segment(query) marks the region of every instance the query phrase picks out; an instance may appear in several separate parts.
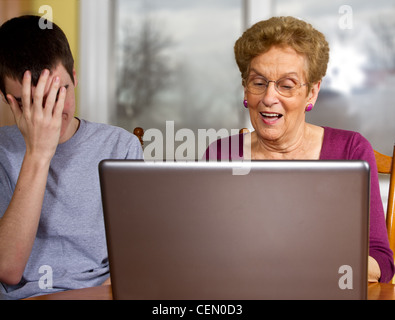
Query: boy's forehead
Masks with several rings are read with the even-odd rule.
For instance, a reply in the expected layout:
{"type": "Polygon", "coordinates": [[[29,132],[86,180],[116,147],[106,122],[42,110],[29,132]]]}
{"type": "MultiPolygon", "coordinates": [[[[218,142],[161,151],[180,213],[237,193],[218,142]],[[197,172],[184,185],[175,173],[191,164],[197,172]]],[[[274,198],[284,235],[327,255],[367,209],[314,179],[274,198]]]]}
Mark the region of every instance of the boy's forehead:
{"type": "MultiPolygon", "coordinates": [[[[11,94],[15,97],[20,98],[22,94],[22,81],[9,77],[5,77],[5,81],[4,81],[6,93],[11,94]]],[[[50,70],[50,74],[47,82],[45,92],[50,89],[49,88],[52,80],[54,76],[59,76],[61,81],[61,85],[66,83],[70,77],[63,65],[60,63],[54,68],[50,70]]],[[[33,89],[36,86],[32,85],[33,89]]]]}

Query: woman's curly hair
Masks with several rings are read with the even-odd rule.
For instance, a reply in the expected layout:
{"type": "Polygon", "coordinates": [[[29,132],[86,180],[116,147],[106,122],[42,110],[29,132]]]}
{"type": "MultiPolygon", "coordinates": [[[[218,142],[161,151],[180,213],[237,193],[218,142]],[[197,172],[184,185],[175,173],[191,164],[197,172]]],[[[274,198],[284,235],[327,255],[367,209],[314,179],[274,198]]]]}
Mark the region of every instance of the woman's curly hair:
{"type": "Polygon", "coordinates": [[[268,51],[272,46],[285,47],[291,47],[298,53],[304,56],[306,63],[305,74],[306,80],[309,86],[319,81],[325,76],[329,59],[329,46],[323,34],[312,27],[312,25],[302,20],[292,17],[272,17],[270,19],[258,22],[245,31],[241,37],[236,42],[234,47],[235,57],[243,80],[247,79],[249,72],[249,67],[252,59],[268,51]]]}

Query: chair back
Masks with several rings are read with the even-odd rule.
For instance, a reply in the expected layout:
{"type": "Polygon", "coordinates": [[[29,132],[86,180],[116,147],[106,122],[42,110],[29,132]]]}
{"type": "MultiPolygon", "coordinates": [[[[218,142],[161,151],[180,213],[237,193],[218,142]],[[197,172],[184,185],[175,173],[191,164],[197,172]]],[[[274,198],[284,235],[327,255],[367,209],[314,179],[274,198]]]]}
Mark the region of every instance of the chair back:
{"type": "Polygon", "coordinates": [[[374,150],[378,171],[379,174],[388,174],[390,179],[389,183],[388,200],[386,217],[386,221],[387,231],[391,249],[392,249],[395,254],[395,225],[394,221],[395,205],[395,160],[394,162],[395,154],[395,144],[394,147],[392,157],[390,156],[384,155],[374,150]]]}
{"type": "Polygon", "coordinates": [[[133,134],[137,136],[138,137],[141,144],[143,147],[144,142],[143,144],[143,138],[144,132],[143,128],[139,127],[135,127],[137,128],[134,128],[133,134]]]}

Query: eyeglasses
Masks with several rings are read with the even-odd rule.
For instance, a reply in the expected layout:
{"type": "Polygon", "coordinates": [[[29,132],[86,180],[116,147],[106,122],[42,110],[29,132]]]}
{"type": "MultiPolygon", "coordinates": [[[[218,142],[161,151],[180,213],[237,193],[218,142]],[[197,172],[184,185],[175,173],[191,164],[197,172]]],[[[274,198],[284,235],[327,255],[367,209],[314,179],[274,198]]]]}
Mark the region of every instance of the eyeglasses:
{"type": "Polygon", "coordinates": [[[286,77],[279,79],[276,81],[267,79],[261,76],[253,76],[248,79],[247,82],[245,80],[243,81],[246,86],[248,92],[255,95],[259,95],[264,94],[267,90],[269,86],[270,82],[273,82],[275,88],[278,93],[285,97],[291,97],[299,89],[303,86],[307,85],[307,83],[302,84],[301,82],[296,79],[290,77],[286,77]]]}

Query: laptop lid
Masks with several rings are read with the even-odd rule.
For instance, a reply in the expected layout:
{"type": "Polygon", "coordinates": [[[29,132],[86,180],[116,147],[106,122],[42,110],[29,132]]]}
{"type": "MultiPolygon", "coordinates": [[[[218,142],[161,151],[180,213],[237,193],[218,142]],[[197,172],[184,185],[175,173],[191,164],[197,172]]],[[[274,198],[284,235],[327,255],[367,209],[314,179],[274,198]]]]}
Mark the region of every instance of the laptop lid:
{"type": "Polygon", "coordinates": [[[283,161],[223,162],[148,162],[128,160],[104,160],[99,166],[113,295],[114,299],[204,299],[366,299],[369,220],[369,165],[361,161],[283,161]]]}

